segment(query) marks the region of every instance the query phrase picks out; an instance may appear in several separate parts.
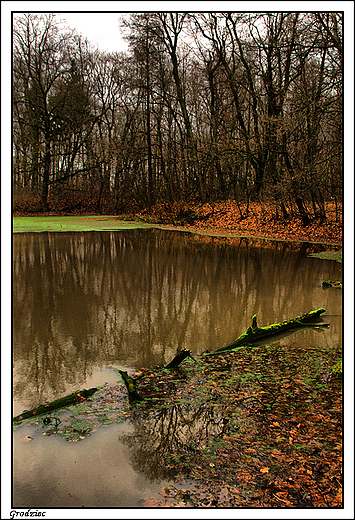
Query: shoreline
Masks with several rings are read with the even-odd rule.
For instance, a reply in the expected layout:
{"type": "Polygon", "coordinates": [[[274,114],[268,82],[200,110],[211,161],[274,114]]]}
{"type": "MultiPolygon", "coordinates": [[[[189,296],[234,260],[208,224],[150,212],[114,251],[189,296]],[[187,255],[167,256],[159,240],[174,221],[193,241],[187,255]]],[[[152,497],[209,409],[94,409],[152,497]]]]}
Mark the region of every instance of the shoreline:
{"type": "MultiPolygon", "coordinates": [[[[125,222],[130,222],[140,224],[154,228],[175,231],[187,232],[204,236],[223,238],[243,238],[259,240],[265,240],[285,242],[296,242],[338,247],[342,247],[342,236],[337,240],[329,238],[326,233],[322,236],[318,229],[322,226],[317,226],[318,232],[314,233],[314,228],[308,237],[303,233],[282,230],[282,235],[279,230],[273,232],[268,229],[263,230],[263,223],[257,230],[251,229],[246,226],[242,229],[231,226],[227,228],[223,228],[216,226],[212,227],[207,225],[202,227],[197,224],[185,224],[185,225],[160,222],[154,222],[148,217],[144,218],[139,215],[112,215],[90,214],[69,214],[57,213],[35,214],[16,214],[13,215],[13,223],[15,218],[74,218],[94,218],[101,219],[105,218],[125,222]]],[[[284,224],[284,229],[288,226],[284,224]]],[[[30,228],[27,232],[31,232],[30,228]]],[[[70,232],[70,229],[65,230],[70,232]]]]}

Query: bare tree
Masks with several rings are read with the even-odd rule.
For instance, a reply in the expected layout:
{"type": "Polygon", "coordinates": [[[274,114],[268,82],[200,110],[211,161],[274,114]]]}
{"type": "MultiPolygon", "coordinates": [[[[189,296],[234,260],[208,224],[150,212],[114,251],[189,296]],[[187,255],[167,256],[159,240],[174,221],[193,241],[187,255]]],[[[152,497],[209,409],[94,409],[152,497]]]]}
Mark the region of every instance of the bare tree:
{"type": "Polygon", "coordinates": [[[124,199],[134,200],[138,207],[147,207],[163,200],[173,201],[190,197],[200,200],[235,198],[239,205],[241,219],[246,214],[240,202],[246,202],[248,211],[250,198],[271,201],[284,218],[297,214],[306,226],[312,218],[326,219],[325,203],[329,198],[337,204],[341,200],[342,168],[342,13],[247,13],[219,12],[189,14],[179,13],[133,13],[123,19],[122,27],[130,44],[128,53],[100,53],[90,48],[89,43],[58,23],[54,15],[24,15],[16,18],[14,28],[14,126],[14,182],[16,186],[27,186],[40,192],[43,210],[48,210],[48,195],[64,191],[81,193],[95,201],[96,211],[101,211],[114,200],[116,211],[124,199]]]}
{"type": "Polygon", "coordinates": [[[26,133],[30,140],[30,162],[25,163],[31,168],[27,175],[41,190],[42,210],[48,211],[48,197],[50,185],[67,180],[85,169],[85,158],[81,156],[81,165],[76,164],[79,155],[84,153],[85,142],[93,131],[98,116],[94,113],[87,74],[90,67],[87,45],[73,31],[64,29],[56,20],[54,15],[37,15],[27,14],[16,19],[14,30],[14,82],[18,89],[14,98],[14,113],[16,125],[22,134],[26,133]]]}

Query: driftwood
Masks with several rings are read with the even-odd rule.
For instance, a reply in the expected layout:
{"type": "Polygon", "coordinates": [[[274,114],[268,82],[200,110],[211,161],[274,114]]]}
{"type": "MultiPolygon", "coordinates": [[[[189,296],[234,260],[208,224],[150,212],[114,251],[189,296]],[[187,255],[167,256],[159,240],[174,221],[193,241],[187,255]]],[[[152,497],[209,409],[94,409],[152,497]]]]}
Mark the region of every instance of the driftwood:
{"type": "Polygon", "coordinates": [[[129,401],[132,405],[138,402],[143,401],[143,399],[139,394],[136,388],[135,384],[135,380],[127,374],[127,372],[119,370],[119,372],[124,382],[128,392],[129,401]]]}
{"type": "Polygon", "coordinates": [[[320,308],[318,309],[292,319],[279,323],[270,325],[266,327],[257,327],[257,317],[255,314],[252,318],[252,326],[247,329],[246,332],[241,335],[234,341],[231,343],[212,352],[205,355],[213,355],[232,350],[236,348],[249,345],[257,341],[273,335],[304,326],[312,326],[312,322],[319,320],[321,314],[325,313],[325,309],[320,308]]]}
{"type": "Polygon", "coordinates": [[[98,390],[97,388],[90,388],[92,389],[78,391],[73,393],[69,395],[46,404],[40,406],[29,411],[25,410],[19,415],[13,418],[14,421],[18,421],[45,414],[47,414],[55,410],[71,405],[75,404],[79,402],[88,398],[98,390]]]}

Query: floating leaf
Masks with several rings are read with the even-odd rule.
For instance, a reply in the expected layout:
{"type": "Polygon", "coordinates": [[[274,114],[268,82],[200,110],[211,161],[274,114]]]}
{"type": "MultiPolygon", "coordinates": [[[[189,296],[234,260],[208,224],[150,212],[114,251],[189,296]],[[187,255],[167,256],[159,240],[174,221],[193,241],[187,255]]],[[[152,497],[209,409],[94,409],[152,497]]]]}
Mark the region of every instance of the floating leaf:
{"type": "Polygon", "coordinates": [[[151,499],[147,499],[143,501],[142,506],[145,507],[156,507],[157,504],[156,503],[154,499],[150,498],[151,499]]]}
{"type": "Polygon", "coordinates": [[[20,440],[20,442],[29,442],[34,439],[28,435],[23,437],[20,440]]]}

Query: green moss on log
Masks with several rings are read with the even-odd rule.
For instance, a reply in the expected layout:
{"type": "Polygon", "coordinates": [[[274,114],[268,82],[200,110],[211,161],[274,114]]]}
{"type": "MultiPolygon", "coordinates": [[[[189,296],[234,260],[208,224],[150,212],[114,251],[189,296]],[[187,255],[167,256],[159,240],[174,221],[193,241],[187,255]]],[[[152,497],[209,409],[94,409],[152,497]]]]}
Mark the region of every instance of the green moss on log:
{"type": "Polygon", "coordinates": [[[310,324],[321,317],[319,316],[325,312],[325,308],[319,308],[319,309],[312,311],[301,316],[275,324],[259,328],[257,325],[257,317],[255,314],[252,318],[252,326],[250,327],[232,343],[220,348],[213,352],[206,355],[212,355],[232,350],[236,348],[249,345],[257,341],[276,334],[310,324]]]}
{"type": "Polygon", "coordinates": [[[335,287],[336,288],[342,288],[342,283],[339,281],[323,280],[322,285],[322,287],[326,289],[329,288],[335,287]]]}
{"type": "Polygon", "coordinates": [[[143,401],[143,399],[139,394],[136,388],[135,384],[135,380],[131,377],[129,376],[127,372],[119,370],[119,372],[126,386],[128,393],[129,400],[130,404],[135,404],[135,403],[143,401]]]}
{"type": "Polygon", "coordinates": [[[24,411],[19,415],[13,418],[14,421],[18,421],[30,418],[49,413],[55,410],[78,403],[86,399],[95,393],[99,389],[95,388],[92,388],[87,390],[85,389],[71,394],[62,398],[58,399],[46,404],[40,406],[29,411],[27,410],[24,411]]]}

